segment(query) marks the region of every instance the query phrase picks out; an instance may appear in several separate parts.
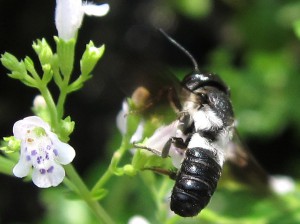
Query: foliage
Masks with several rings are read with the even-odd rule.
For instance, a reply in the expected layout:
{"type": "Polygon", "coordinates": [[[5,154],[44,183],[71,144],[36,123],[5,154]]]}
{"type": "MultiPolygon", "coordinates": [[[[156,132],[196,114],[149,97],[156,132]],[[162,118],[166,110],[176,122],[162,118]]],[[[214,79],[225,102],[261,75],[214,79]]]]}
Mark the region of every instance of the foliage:
{"type": "MultiPolygon", "coordinates": [[[[169,209],[169,197],[174,181],[165,176],[157,174],[147,169],[151,167],[163,167],[167,169],[174,169],[170,158],[163,159],[142,149],[137,150],[133,155],[131,137],[137,133],[138,126],[143,121],[147,138],[163,123],[156,117],[146,120],[138,113],[131,112],[137,110],[135,99],[127,99],[126,131],[121,136],[116,128],[112,131],[112,135],[106,144],[107,152],[102,161],[96,164],[90,164],[89,171],[84,175],[84,182],[71,164],[65,167],[67,176],[64,180],[66,188],[60,187],[40,191],[40,198],[47,211],[40,223],[100,223],[127,223],[132,216],[141,215],[147,218],[150,223],[174,224],[179,223],[240,223],[244,224],[253,223],[265,224],[270,223],[299,223],[300,196],[299,177],[295,177],[296,189],[284,195],[274,194],[260,194],[230,179],[225,175],[210,203],[196,218],[182,218],[171,213],[169,209]]],[[[162,9],[182,17],[190,23],[196,24],[205,23],[212,26],[209,22],[216,16],[217,6],[229,10],[226,21],[222,21],[218,44],[208,52],[206,70],[218,73],[231,89],[232,101],[238,123],[238,128],[244,138],[254,137],[272,140],[288,128],[292,128],[298,137],[300,132],[300,106],[297,102],[300,95],[299,41],[300,37],[300,3],[296,1],[279,2],[274,0],[260,1],[238,1],[224,0],[217,3],[216,1],[179,0],[156,3],[162,9]]],[[[9,77],[20,81],[27,86],[38,90],[46,102],[45,106],[35,105],[32,112],[44,119],[63,142],[68,142],[76,124],[70,117],[65,115],[65,103],[68,95],[81,89],[87,81],[93,78],[91,73],[104,51],[104,46],[96,48],[91,40],[88,44],[79,62],[74,61],[77,33],[77,29],[73,38],[66,40],[55,36],[56,52],[44,38],[35,41],[32,47],[38,58],[40,67],[35,63],[33,58],[27,56],[21,60],[9,53],[2,54],[1,62],[9,71],[9,77]],[[80,73],[77,77],[71,76],[74,70],[74,63],[78,64],[80,73]],[[57,100],[51,92],[54,85],[59,92],[57,100]]],[[[0,172],[11,176],[11,171],[18,160],[20,141],[12,137],[5,137],[1,145],[0,172]]],[[[176,67],[172,69],[181,77],[191,69],[176,67]]],[[[299,157],[293,161],[299,163],[299,157]]],[[[295,165],[295,169],[299,169],[299,165],[295,165]]]]}

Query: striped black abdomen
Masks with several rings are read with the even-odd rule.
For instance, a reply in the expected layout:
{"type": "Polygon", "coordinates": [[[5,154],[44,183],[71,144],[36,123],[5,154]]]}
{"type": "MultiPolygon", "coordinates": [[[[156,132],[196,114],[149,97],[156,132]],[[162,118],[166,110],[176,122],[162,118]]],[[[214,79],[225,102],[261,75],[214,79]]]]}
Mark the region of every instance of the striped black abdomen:
{"type": "Polygon", "coordinates": [[[216,188],[219,179],[221,174],[221,167],[216,161],[216,156],[214,152],[198,147],[195,148],[187,149],[185,158],[182,163],[181,168],[178,172],[175,185],[172,192],[170,209],[177,214],[183,217],[189,217],[197,215],[208,203],[216,188]]]}

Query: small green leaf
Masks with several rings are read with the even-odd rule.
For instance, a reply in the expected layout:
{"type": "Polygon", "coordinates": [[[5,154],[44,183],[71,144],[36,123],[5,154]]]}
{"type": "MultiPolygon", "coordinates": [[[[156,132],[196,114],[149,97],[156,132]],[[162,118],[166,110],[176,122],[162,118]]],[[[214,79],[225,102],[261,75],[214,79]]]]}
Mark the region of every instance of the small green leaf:
{"type": "Polygon", "coordinates": [[[149,154],[146,153],[145,150],[141,149],[140,151],[138,148],[134,154],[132,161],[132,165],[135,169],[140,170],[144,168],[146,163],[149,158],[149,154]]]}
{"type": "Polygon", "coordinates": [[[87,76],[83,77],[81,74],[75,81],[68,86],[68,90],[66,91],[69,93],[76,91],[79,89],[83,87],[84,82],[91,78],[93,76],[87,76]]]}
{"type": "Polygon", "coordinates": [[[3,152],[10,153],[15,152],[20,150],[20,147],[21,141],[17,139],[13,136],[9,136],[11,137],[4,137],[2,143],[1,141],[1,145],[0,150],[5,151],[3,152]]]}

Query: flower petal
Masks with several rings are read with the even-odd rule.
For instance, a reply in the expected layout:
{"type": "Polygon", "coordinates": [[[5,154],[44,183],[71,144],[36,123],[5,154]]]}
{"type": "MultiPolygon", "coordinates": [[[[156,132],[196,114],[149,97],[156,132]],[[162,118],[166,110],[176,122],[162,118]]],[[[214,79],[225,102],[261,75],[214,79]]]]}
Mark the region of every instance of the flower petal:
{"type": "Polygon", "coordinates": [[[162,126],[156,130],[152,136],[145,142],[146,147],[158,150],[158,151],[162,151],[166,143],[171,137],[175,137],[176,135],[178,120],[177,120],[166,126],[162,126]]]}
{"type": "Polygon", "coordinates": [[[13,127],[13,132],[14,136],[18,139],[22,139],[27,131],[27,130],[32,128],[33,127],[40,127],[44,128],[46,132],[49,131],[50,131],[50,126],[39,117],[37,116],[30,116],[16,122],[13,127]]]}
{"type": "Polygon", "coordinates": [[[56,135],[57,134],[51,133],[50,132],[49,136],[53,142],[54,146],[54,152],[56,155],[56,160],[60,163],[64,165],[65,165],[71,162],[74,158],[76,153],[73,147],[66,143],[61,142],[56,135]]]}
{"type": "Polygon", "coordinates": [[[144,132],[144,121],[142,120],[139,124],[136,131],[132,136],[130,140],[130,143],[132,143],[140,141],[142,139],[144,132]]]}
{"type": "Polygon", "coordinates": [[[14,167],[13,169],[13,173],[16,177],[20,177],[21,178],[27,176],[29,172],[32,165],[32,164],[31,160],[30,162],[26,160],[26,155],[25,155],[22,153],[21,153],[19,161],[14,167]]]}
{"type": "Polygon", "coordinates": [[[289,176],[279,175],[274,175],[270,176],[270,184],[272,191],[280,195],[282,195],[295,191],[296,185],[295,181],[290,177],[289,176]]]}
{"type": "Polygon", "coordinates": [[[107,14],[109,10],[109,6],[108,4],[96,5],[89,3],[83,3],[83,7],[82,5],[85,14],[91,16],[103,16],[107,14]]]}
{"type": "Polygon", "coordinates": [[[80,27],[83,19],[84,13],[82,6],[82,1],[80,0],[56,0],[57,4],[56,3],[55,19],[56,29],[57,27],[59,37],[65,40],[68,40],[74,37],[75,37],[77,31],[80,27]]]}
{"type": "Polygon", "coordinates": [[[128,224],[150,224],[150,222],[142,216],[138,215],[134,215],[136,216],[131,217],[129,221],[128,220],[128,224]]]}
{"type": "Polygon", "coordinates": [[[60,184],[63,180],[65,176],[65,172],[62,166],[54,163],[46,170],[47,169],[34,169],[32,176],[33,183],[37,186],[41,188],[47,188],[52,186],[56,186],[60,184]]]}
{"type": "Polygon", "coordinates": [[[129,112],[129,106],[126,100],[124,100],[122,104],[122,109],[118,114],[116,120],[117,128],[118,128],[122,135],[125,135],[127,131],[127,116],[129,112]]]}

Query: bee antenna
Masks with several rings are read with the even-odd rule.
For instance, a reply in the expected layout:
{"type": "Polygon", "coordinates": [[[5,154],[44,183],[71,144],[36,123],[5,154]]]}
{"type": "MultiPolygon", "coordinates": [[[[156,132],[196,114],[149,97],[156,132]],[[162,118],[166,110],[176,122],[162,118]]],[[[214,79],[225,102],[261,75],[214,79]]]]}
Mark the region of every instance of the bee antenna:
{"type": "Polygon", "coordinates": [[[190,52],[187,50],[181,45],[167,34],[162,28],[157,29],[173,44],[180,49],[183,53],[189,57],[193,64],[195,71],[199,71],[199,67],[197,62],[190,52]]]}

